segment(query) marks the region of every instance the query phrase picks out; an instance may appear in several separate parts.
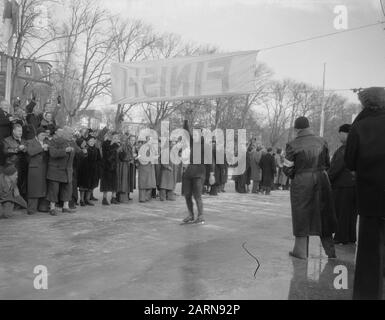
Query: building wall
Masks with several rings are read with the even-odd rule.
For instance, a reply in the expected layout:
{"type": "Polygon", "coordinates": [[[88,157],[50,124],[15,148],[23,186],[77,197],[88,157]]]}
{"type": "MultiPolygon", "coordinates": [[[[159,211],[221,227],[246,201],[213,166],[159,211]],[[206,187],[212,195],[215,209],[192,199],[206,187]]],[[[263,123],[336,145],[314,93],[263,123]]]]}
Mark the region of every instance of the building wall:
{"type": "MultiPolygon", "coordinates": [[[[15,82],[15,85],[13,98],[19,97],[21,99],[23,108],[26,104],[28,99],[31,99],[34,95],[37,99],[37,108],[41,110],[46,109],[48,105],[52,102],[53,96],[52,98],[53,90],[50,80],[51,65],[49,63],[28,61],[26,60],[21,62],[18,72],[18,76],[15,82]]],[[[0,53],[0,96],[5,96],[6,61],[6,56],[2,53],[0,53]]]]}

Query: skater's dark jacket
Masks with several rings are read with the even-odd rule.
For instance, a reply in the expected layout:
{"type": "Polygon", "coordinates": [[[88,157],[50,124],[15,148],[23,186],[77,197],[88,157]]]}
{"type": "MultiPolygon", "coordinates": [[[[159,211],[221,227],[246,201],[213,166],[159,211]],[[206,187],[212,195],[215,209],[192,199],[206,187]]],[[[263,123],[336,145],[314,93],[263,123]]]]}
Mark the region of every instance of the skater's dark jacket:
{"type": "MultiPolygon", "coordinates": [[[[189,165],[184,173],[183,177],[188,179],[199,178],[203,179],[204,180],[206,175],[206,167],[204,163],[204,140],[202,137],[202,141],[200,145],[201,149],[201,163],[199,164],[195,164],[194,161],[194,145],[192,133],[189,126],[188,121],[184,121],[184,129],[190,133],[190,150],[191,148],[190,157],[190,165],[189,165]]],[[[215,173],[215,165],[214,163],[207,169],[211,169],[211,172],[215,173]]]]}
{"type": "Polygon", "coordinates": [[[330,237],[336,231],[337,221],[333,203],[331,186],[326,171],[330,166],[330,161],[328,147],[326,141],[322,138],[315,136],[313,132],[309,129],[305,129],[300,131],[296,139],[288,144],[286,150],[286,156],[284,168],[284,173],[293,179],[291,187],[291,194],[292,216],[294,236],[299,237],[315,236],[330,237]]]}
{"type": "Polygon", "coordinates": [[[345,161],[348,168],[356,173],[359,214],[365,216],[385,217],[385,109],[380,109],[376,111],[365,108],[356,119],[349,134],[346,148],[345,161]]]}

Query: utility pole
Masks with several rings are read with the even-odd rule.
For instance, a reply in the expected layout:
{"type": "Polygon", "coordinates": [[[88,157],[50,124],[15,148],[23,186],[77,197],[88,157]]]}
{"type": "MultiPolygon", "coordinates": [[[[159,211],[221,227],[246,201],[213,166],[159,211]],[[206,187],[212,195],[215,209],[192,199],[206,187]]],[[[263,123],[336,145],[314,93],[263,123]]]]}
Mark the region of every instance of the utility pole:
{"type": "Polygon", "coordinates": [[[326,63],[324,63],[323,82],[322,100],[321,101],[322,104],[321,109],[321,116],[320,133],[320,137],[324,137],[325,125],[325,94],[326,76],[326,63]]]}
{"type": "Polygon", "coordinates": [[[12,60],[13,54],[13,34],[8,41],[7,54],[7,67],[6,71],[5,92],[5,100],[9,102],[10,106],[10,108],[9,112],[11,113],[13,112],[12,108],[13,108],[11,99],[12,85],[12,80],[13,58],[12,60]]]}

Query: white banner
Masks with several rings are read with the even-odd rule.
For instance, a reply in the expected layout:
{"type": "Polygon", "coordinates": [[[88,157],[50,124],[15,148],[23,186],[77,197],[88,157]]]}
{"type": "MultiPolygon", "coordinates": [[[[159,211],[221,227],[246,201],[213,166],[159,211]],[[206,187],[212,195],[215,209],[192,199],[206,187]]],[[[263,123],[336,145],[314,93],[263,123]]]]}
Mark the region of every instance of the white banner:
{"type": "Polygon", "coordinates": [[[137,62],[128,64],[114,63],[111,68],[112,88],[112,104],[131,104],[149,102],[196,99],[210,97],[228,96],[253,93],[255,89],[255,79],[257,51],[235,53],[170,59],[166,60],[137,62]]]}

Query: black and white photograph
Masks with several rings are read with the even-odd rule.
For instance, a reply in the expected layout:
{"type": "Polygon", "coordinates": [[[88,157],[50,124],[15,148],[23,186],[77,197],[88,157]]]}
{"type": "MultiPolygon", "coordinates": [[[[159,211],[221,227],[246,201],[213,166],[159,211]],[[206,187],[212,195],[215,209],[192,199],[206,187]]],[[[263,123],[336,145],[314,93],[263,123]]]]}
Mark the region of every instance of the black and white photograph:
{"type": "Polygon", "coordinates": [[[0,0],[0,301],[90,301],[141,301],[139,316],[146,319],[229,316],[247,319],[242,301],[333,300],[384,300],[385,267],[385,0],[0,0]]]}

